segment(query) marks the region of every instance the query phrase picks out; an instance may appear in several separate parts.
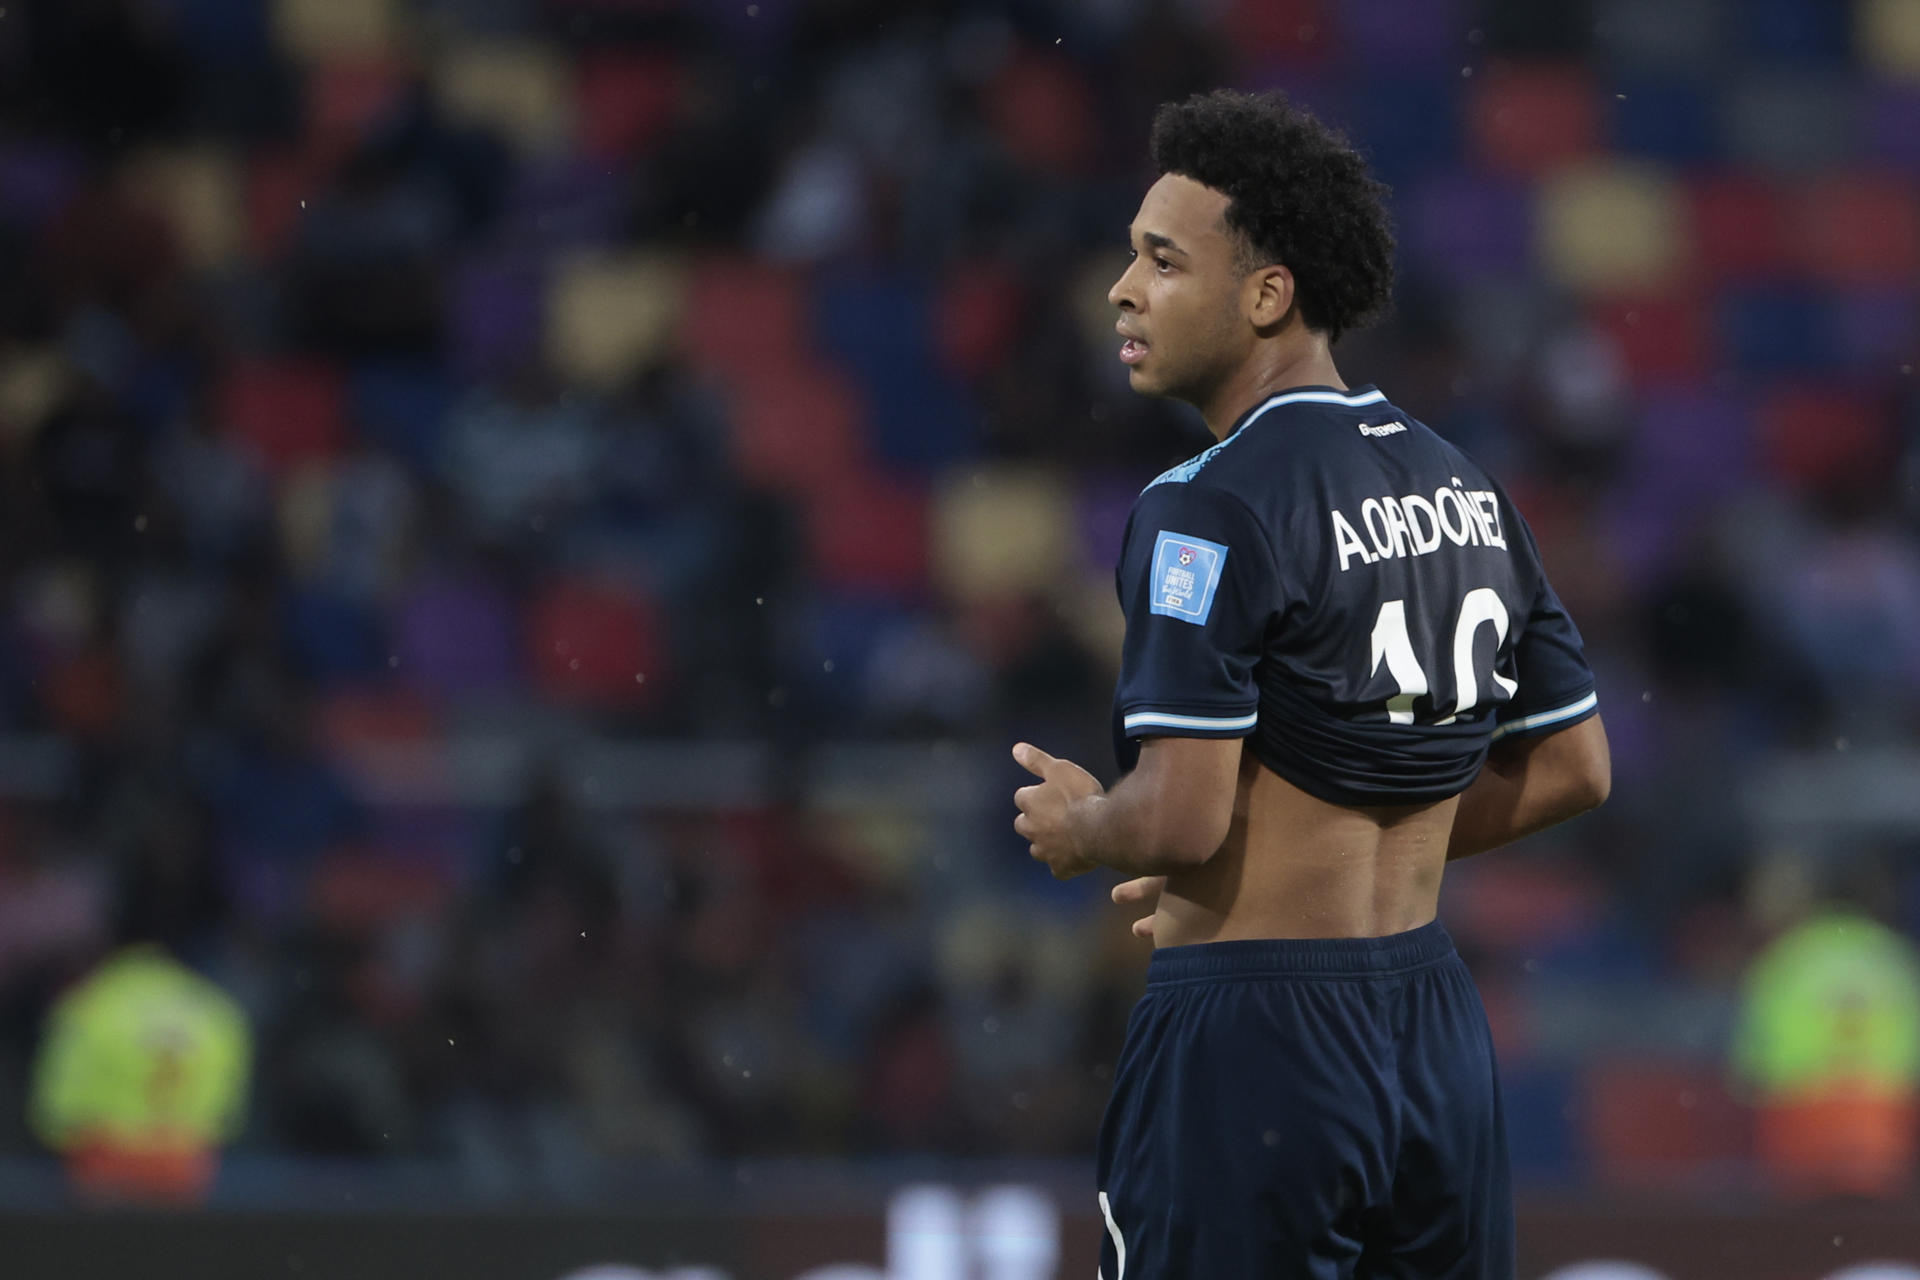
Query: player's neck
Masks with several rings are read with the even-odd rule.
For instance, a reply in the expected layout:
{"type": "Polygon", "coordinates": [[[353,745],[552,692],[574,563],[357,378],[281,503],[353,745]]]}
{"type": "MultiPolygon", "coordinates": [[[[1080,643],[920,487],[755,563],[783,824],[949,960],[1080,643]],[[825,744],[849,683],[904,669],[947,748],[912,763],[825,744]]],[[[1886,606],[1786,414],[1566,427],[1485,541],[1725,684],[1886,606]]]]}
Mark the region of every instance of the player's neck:
{"type": "Polygon", "coordinates": [[[1273,350],[1259,350],[1203,404],[1199,405],[1208,428],[1217,440],[1223,440],[1247,412],[1272,396],[1296,387],[1321,386],[1345,390],[1346,386],[1335,365],[1325,338],[1307,331],[1297,343],[1269,343],[1273,350]]]}

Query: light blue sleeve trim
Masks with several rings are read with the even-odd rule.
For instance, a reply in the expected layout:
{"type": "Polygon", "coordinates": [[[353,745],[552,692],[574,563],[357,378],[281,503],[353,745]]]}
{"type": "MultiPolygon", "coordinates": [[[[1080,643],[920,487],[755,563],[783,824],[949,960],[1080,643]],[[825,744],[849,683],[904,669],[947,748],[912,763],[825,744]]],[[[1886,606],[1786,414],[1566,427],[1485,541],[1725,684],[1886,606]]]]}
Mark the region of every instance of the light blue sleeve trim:
{"type": "Polygon", "coordinates": [[[1130,734],[1144,728],[1186,729],[1213,732],[1234,732],[1250,730],[1258,723],[1258,711],[1237,717],[1207,717],[1148,711],[1127,714],[1123,719],[1123,726],[1130,734]]]}
{"type": "Polygon", "coordinates": [[[1497,741],[1512,733],[1522,733],[1556,724],[1579,716],[1597,707],[1597,692],[1591,692],[1584,697],[1561,708],[1536,713],[1498,725],[1490,734],[1490,741],[1497,741]]]}

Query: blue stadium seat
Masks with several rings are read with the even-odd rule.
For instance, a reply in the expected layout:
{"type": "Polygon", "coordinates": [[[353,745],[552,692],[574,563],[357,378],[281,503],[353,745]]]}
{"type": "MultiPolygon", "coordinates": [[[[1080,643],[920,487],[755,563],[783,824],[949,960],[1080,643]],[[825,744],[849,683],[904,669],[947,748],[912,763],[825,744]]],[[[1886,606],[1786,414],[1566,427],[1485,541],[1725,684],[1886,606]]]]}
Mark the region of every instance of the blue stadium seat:
{"type": "Polygon", "coordinates": [[[211,62],[232,64],[250,64],[269,58],[271,7],[256,0],[173,0],[166,8],[170,25],[197,56],[211,62]]]}
{"type": "Polygon", "coordinates": [[[1611,139],[1616,150],[1685,165],[1705,160],[1715,155],[1719,140],[1714,105],[1704,86],[1697,82],[1677,78],[1636,76],[1610,81],[1611,139]]]}
{"type": "Polygon", "coordinates": [[[442,371],[435,366],[388,363],[362,363],[350,372],[348,392],[352,422],[365,437],[380,443],[417,470],[424,472],[433,466],[441,432],[454,393],[442,371]]]}
{"type": "Polygon", "coordinates": [[[1606,915],[1534,949],[1533,958],[1541,974],[1555,979],[1597,981],[1654,982],[1662,969],[1656,940],[1648,936],[1651,927],[1641,921],[1628,919],[1617,906],[1606,915]]]}
{"type": "Polygon", "coordinates": [[[1731,28],[1740,48],[1757,59],[1812,64],[1842,65],[1849,57],[1851,5],[1830,0],[1742,0],[1737,21],[1731,28]]]}
{"type": "Polygon", "coordinates": [[[1465,15],[1470,6],[1459,0],[1345,0],[1339,10],[1342,44],[1352,62],[1362,63],[1369,69],[1389,67],[1427,70],[1452,63],[1463,51],[1463,33],[1470,27],[1465,15]]]}
{"type": "Polygon", "coordinates": [[[397,678],[409,688],[451,702],[496,693],[519,685],[523,679],[519,655],[521,621],[507,592],[481,574],[423,574],[394,607],[393,648],[399,660],[397,678]]]}
{"type": "Polygon", "coordinates": [[[823,592],[813,600],[807,611],[806,635],[812,644],[796,646],[802,651],[795,660],[805,668],[797,673],[826,694],[822,702],[844,709],[847,719],[856,723],[865,713],[862,696],[869,664],[878,646],[891,635],[912,624],[923,615],[895,597],[865,592],[823,592]],[[828,660],[834,665],[830,673],[823,666],[828,660]]]}
{"type": "Polygon", "coordinates": [[[496,377],[518,368],[538,350],[544,330],[544,284],[539,263],[530,259],[491,260],[471,258],[452,280],[446,309],[450,360],[456,373],[467,379],[480,380],[496,377]]]}
{"type": "Polygon", "coordinates": [[[373,674],[385,666],[386,648],[377,618],[363,605],[318,583],[307,583],[289,590],[282,612],[282,639],[309,678],[321,686],[373,674]]]}
{"type": "Polygon", "coordinates": [[[1723,297],[1719,307],[1720,344],[1724,358],[1740,371],[1767,374],[1816,371],[1831,363],[1834,353],[1828,349],[1820,296],[1813,290],[1788,286],[1731,288],[1723,297]]]}
{"type": "Polygon", "coordinates": [[[1516,1181],[1530,1186],[1574,1184],[1583,1173],[1587,1158],[1576,1118],[1576,1077],[1572,1071],[1523,1061],[1502,1061],[1501,1068],[1502,1097],[1512,1166],[1516,1181]]]}
{"type": "Polygon", "coordinates": [[[1886,284],[1835,291],[1826,298],[1823,310],[1827,347],[1846,368],[1869,374],[1898,368],[1902,363],[1911,363],[1914,351],[1920,350],[1920,302],[1911,288],[1890,279],[1886,284]]]}
{"type": "Polygon", "coordinates": [[[966,390],[938,371],[932,354],[928,291],[900,277],[871,276],[830,282],[815,293],[815,310],[819,337],[827,350],[853,372],[868,394],[873,451],[881,461],[927,472],[974,455],[976,442],[976,417],[966,390]]]}
{"type": "Polygon", "coordinates": [[[1371,84],[1368,92],[1352,95],[1346,117],[1350,133],[1366,154],[1378,177],[1397,189],[1411,178],[1437,170],[1457,168],[1461,148],[1459,76],[1450,66],[1440,76],[1407,74],[1382,77],[1371,84]]]}
{"type": "Polygon", "coordinates": [[[1427,273],[1461,281],[1496,275],[1520,275],[1529,266],[1533,235],[1533,207],[1529,192],[1520,182],[1453,172],[1436,174],[1408,188],[1399,211],[1403,256],[1427,273]]]}
{"type": "Polygon", "coordinates": [[[1862,108],[1866,149],[1873,157],[1895,164],[1911,172],[1920,172],[1920,84],[1883,84],[1869,90],[1862,108]]]}

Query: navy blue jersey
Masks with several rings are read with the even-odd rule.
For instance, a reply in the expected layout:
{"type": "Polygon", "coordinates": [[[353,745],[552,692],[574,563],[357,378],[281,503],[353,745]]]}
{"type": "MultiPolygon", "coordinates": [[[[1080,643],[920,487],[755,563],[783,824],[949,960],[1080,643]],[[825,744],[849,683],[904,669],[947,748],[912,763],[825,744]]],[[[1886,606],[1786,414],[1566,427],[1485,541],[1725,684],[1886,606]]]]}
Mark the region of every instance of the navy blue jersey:
{"type": "Polygon", "coordinates": [[[1133,768],[1142,736],[1243,737],[1260,762],[1311,794],[1342,805],[1432,802],[1457,794],[1475,777],[1492,742],[1506,735],[1555,731],[1595,713],[1596,695],[1579,634],[1545,578],[1531,534],[1503,491],[1475,462],[1371,389],[1299,388],[1270,398],[1244,416],[1222,442],[1153,480],[1133,505],[1117,575],[1127,630],[1113,718],[1120,767],[1133,768]]]}

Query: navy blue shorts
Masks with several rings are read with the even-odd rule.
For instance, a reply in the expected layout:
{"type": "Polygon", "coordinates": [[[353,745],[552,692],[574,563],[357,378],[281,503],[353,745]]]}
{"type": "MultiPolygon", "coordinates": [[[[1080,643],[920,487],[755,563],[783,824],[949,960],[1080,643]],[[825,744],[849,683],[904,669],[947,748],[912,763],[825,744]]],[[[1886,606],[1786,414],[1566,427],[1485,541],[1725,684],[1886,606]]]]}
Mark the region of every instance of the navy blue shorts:
{"type": "Polygon", "coordinates": [[[1159,949],[1151,958],[1147,990],[1132,1016],[1098,1146],[1098,1189],[1108,1234],[1102,1248],[1101,1280],[1513,1280],[1514,1232],[1508,1157],[1491,1038],[1479,995],[1444,929],[1436,922],[1403,934],[1367,939],[1233,941],[1159,949]]]}

